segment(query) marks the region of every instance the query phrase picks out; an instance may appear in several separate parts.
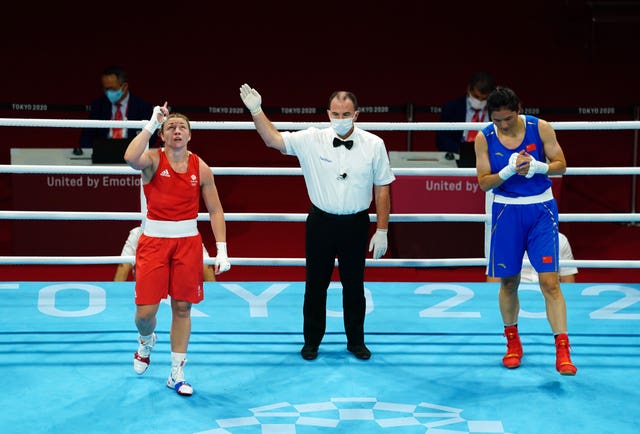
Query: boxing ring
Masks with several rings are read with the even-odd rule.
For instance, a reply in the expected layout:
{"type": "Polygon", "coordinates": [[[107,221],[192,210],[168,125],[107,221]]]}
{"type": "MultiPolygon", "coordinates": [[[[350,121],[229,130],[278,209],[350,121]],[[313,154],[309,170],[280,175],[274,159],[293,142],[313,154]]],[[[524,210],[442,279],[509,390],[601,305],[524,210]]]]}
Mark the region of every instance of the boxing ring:
{"type": "MultiPolygon", "coordinates": [[[[495,282],[365,282],[367,302],[366,341],[374,356],[367,362],[357,360],[347,352],[341,317],[340,283],[334,281],[329,289],[327,331],[316,361],[301,360],[303,281],[233,281],[205,282],[205,300],[193,308],[193,329],[186,373],[196,392],[190,399],[181,398],[164,387],[170,356],[169,342],[170,308],[163,303],[158,315],[158,341],[148,373],[138,377],[131,368],[131,358],[137,344],[133,316],[133,282],[80,281],[76,282],[0,281],[0,347],[6,389],[0,400],[0,433],[84,432],[236,434],[371,433],[411,434],[581,432],[636,433],[640,422],[635,399],[640,383],[640,283],[563,283],[574,360],[579,370],[575,377],[560,377],[554,369],[554,347],[546,319],[544,304],[536,284],[521,284],[520,328],[525,354],[521,368],[506,371],[500,363],[504,348],[495,282]]],[[[140,212],[67,212],[2,210],[0,220],[141,221],[140,212]]],[[[124,166],[97,166],[1,165],[0,173],[23,174],[59,173],[132,175],[139,173],[124,166]]],[[[0,266],[31,264],[113,264],[134,261],[132,256],[1,256],[0,266]]],[[[466,258],[408,259],[399,258],[367,259],[367,267],[476,267],[486,265],[486,257],[466,258]]],[[[488,222],[486,214],[392,214],[389,222],[488,222]]],[[[49,127],[111,127],[123,121],[0,120],[0,126],[49,127]]],[[[300,168],[214,167],[215,176],[301,176],[300,168]]],[[[560,214],[560,222],[639,222],[640,216],[633,213],[560,214]]],[[[303,222],[307,213],[228,213],[226,221],[303,222]]],[[[235,257],[230,255],[232,266],[304,266],[304,258],[235,257]]],[[[555,129],[639,129],[640,122],[551,122],[555,129]]],[[[362,129],[461,129],[477,125],[430,123],[393,124],[362,122],[362,129]]],[[[640,168],[569,167],[565,176],[639,175],[640,168]]],[[[475,176],[475,169],[394,168],[395,177],[418,175],[475,176]]],[[[640,260],[577,260],[560,263],[581,268],[640,268],[640,260]]],[[[253,129],[252,122],[193,122],[192,129],[253,129]]],[[[317,123],[275,123],[278,129],[300,129],[317,123]]],[[[125,121],[128,127],[143,127],[143,122],[125,121]]],[[[199,214],[198,221],[207,220],[207,214],[199,214]]]]}

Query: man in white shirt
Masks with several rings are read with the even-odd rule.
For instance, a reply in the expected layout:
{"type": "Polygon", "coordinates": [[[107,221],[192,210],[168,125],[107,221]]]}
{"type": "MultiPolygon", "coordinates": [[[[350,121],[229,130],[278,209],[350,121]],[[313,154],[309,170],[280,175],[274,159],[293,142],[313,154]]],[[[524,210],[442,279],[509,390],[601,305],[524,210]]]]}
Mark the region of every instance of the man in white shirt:
{"type": "Polygon", "coordinates": [[[339,270],[343,291],[342,295],[345,333],[347,337],[347,350],[360,360],[367,360],[372,356],[364,341],[364,325],[366,306],[364,291],[364,273],[370,222],[368,211],[373,199],[375,199],[377,229],[369,243],[369,252],[373,251],[373,259],[379,259],[387,251],[387,233],[390,208],[390,184],[395,180],[383,140],[375,135],[355,127],[354,122],[359,114],[357,100],[353,92],[337,91],[330,96],[327,113],[331,126],[323,129],[313,128],[297,131],[280,133],[262,111],[260,94],[245,83],[240,89],[240,97],[251,114],[258,133],[267,146],[298,158],[312,206],[306,221],[306,280],[303,312],[304,320],[304,345],[300,354],[306,361],[315,359],[326,328],[326,311],[327,293],[336,257],[339,263],[339,270]]]}

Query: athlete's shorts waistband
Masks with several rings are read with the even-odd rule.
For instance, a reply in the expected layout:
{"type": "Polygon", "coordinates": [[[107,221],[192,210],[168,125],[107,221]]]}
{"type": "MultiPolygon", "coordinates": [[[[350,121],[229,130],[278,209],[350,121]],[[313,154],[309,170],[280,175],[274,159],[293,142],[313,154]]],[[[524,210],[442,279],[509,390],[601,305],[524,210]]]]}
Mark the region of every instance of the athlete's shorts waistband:
{"type": "Polygon", "coordinates": [[[146,219],[144,225],[144,234],[147,236],[162,238],[177,238],[194,236],[198,234],[197,221],[196,219],[177,221],[163,221],[146,219]]]}
{"type": "Polygon", "coordinates": [[[494,202],[504,204],[513,204],[520,205],[541,203],[549,201],[553,199],[553,194],[552,189],[550,186],[546,191],[540,194],[532,196],[509,197],[498,195],[494,195],[494,202]]]}

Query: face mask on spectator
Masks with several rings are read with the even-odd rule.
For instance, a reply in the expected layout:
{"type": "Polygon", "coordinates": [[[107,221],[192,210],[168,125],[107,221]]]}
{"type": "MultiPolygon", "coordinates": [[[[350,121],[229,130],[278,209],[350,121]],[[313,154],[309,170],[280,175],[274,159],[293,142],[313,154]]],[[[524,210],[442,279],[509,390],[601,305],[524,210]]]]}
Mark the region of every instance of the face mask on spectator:
{"type": "Polygon", "coordinates": [[[469,96],[469,102],[471,107],[475,110],[483,110],[486,106],[487,102],[486,100],[482,100],[482,101],[472,96],[469,96]]]}
{"type": "Polygon", "coordinates": [[[107,97],[111,102],[112,103],[116,103],[122,97],[123,93],[122,89],[117,90],[107,89],[105,93],[107,97]]]}

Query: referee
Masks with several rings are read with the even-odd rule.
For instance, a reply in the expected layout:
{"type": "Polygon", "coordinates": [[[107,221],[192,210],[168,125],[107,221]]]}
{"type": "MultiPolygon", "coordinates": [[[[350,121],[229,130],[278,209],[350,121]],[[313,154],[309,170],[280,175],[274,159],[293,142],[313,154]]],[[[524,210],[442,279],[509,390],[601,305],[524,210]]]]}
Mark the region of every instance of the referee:
{"type": "Polygon", "coordinates": [[[343,315],[348,350],[358,359],[367,360],[372,356],[364,341],[364,324],[366,305],[364,290],[364,274],[370,223],[368,210],[375,197],[377,228],[368,245],[374,259],[382,257],[387,251],[387,233],[390,208],[390,183],[396,179],[391,170],[384,142],[378,136],[357,128],[354,124],[359,112],[356,95],[345,91],[336,91],[330,97],[327,113],[331,124],[330,128],[318,129],[313,127],[295,132],[278,132],[261,108],[262,98],[258,92],[244,83],[240,89],[240,96],[253,118],[257,131],[267,146],[278,150],[283,154],[296,156],[299,160],[312,206],[306,221],[306,279],[303,311],[304,319],[304,345],[300,353],[305,360],[315,359],[326,328],[326,299],[336,256],[343,290],[343,315]]]}

